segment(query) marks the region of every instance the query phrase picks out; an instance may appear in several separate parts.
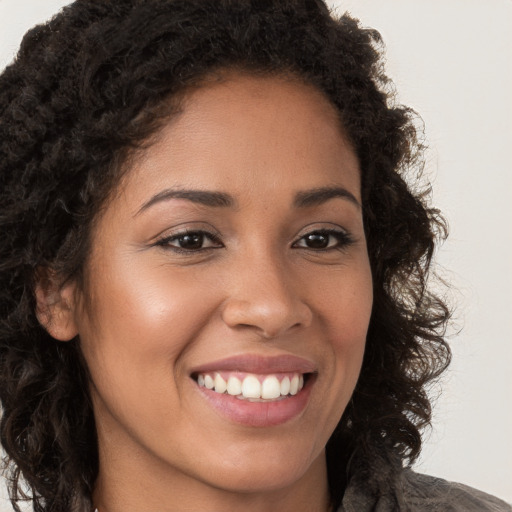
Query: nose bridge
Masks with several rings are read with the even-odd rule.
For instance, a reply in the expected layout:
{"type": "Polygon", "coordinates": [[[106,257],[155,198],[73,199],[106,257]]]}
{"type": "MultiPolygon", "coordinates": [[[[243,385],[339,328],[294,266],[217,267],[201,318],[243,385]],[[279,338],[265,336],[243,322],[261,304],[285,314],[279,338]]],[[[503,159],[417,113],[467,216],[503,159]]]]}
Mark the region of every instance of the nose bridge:
{"type": "Polygon", "coordinates": [[[228,297],[224,305],[223,316],[225,322],[231,327],[238,327],[242,326],[251,327],[259,332],[264,338],[272,338],[280,335],[292,328],[299,326],[307,326],[311,321],[312,314],[310,309],[300,296],[297,282],[295,282],[293,269],[289,262],[270,248],[260,248],[249,250],[238,258],[236,263],[230,270],[228,297]]]}

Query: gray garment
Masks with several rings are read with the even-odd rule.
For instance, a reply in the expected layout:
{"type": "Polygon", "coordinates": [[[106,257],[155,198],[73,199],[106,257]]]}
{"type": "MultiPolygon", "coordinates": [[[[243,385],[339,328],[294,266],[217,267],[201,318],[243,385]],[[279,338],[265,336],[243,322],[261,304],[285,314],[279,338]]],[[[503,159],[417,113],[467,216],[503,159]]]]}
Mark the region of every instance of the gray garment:
{"type": "Polygon", "coordinates": [[[394,488],[390,488],[386,491],[372,492],[361,480],[357,483],[349,483],[338,512],[442,512],[512,512],[512,507],[503,501],[492,496],[467,486],[433,477],[415,473],[405,468],[394,482],[394,488]]]}

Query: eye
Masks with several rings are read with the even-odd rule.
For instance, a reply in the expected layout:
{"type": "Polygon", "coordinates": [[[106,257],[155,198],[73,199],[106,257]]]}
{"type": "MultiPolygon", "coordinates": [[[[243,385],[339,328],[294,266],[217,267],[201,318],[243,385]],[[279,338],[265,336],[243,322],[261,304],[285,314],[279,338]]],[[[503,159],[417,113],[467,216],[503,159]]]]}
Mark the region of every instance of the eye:
{"type": "Polygon", "coordinates": [[[218,237],[212,233],[197,230],[199,231],[187,231],[179,233],[163,238],[155,244],[162,247],[167,247],[182,252],[192,252],[215,248],[219,248],[223,246],[218,237]]]}
{"type": "Polygon", "coordinates": [[[298,241],[293,244],[293,247],[297,247],[320,251],[341,248],[345,247],[353,243],[352,238],[344,231],[332,229],[322,229],[313,231],[301,237],[298,241]]]}

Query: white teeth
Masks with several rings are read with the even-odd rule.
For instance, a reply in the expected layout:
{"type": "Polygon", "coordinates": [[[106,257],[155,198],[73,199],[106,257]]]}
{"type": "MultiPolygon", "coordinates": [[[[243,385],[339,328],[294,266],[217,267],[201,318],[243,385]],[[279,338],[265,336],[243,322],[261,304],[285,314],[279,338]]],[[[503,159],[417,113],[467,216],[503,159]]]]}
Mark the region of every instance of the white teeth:
{"type": "Polygon", "coordinates": [[[220,374],[216,373],[214,378],[215,392],[219,393],[223,393],[225,392],[227,388],[227,384],[220,374]]]}
{"type": "Polygon", "coordinates": [[[254,376],[249,375],[243,380],[242,385],[242,395],[246,398],[261,398],[261,385],[258,379],[254,376]]]}
{"type": "MultiPolygon", "coordinates": [[[[230,376],[227,383],[227,391],[229,395],[235,396],[240,395],[242,392],[242,382],[238,378],[234,376],[230,376]]],[[[198,381],[199,383],[199,378],[198,381]]]]}
{"type": "Polygon", "coordinates": [[[226,393],[241,399],[246,399],[250,401],[261,401],[281,399],[290,395],[295,395],[304,387],[304,375],[296,373],[290,376],[286,376],[280,381],[276,375],[268,375],[260,382],[262,378],[252,374],[248,374],[242,379],[234,375],[229,375],[226,380],[220,373],[216,372],[214,374],[206,373],[197,375],[197,384],[208,389],[220,394],[226,393]]]}
{"type": "Polygon", "coordinates": [[[280,394],[284,396],[288,395],[290,391],[290,381],[289,377],[285,377],[282,381],[280,386],[281,390],[280,389],[280,394]]]}
{"type": "Polygon", "coordinates": [[[207,373],[204,377],[204,383],[206,388],[209,389],[213,389],[214,387],[214,381],[212,377],[208,374],[207,373]]]}
{"type": "Polygon", "coordinates": [[[271,399],[278,398],[281,394],[280,384],[278,379],[274,376],[269,376],[264,379],[261,388],[261,398],[266,399],[271,399]]]}
{"type": "Polygon", "coordinates": [[[299,389],[299,379],[298,375],[294,375],[291,380],[290,385],[290,391],[289,391],[292,396],[297,394],[297,393],[299,389]]]}

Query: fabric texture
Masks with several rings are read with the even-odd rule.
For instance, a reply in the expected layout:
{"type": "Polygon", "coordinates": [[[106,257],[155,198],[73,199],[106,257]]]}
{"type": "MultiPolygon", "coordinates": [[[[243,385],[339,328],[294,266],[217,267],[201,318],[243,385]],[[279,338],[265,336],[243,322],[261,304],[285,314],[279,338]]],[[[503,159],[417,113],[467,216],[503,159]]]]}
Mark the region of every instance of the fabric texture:
{"type": "Polygon", "coordinates": [[[438,478],[416,473],[409,469],[404,469],[397,474],[391,486],[386,489],[376,488],[371,483],[362,479],[351,480],[345,491],[341,506],[338,508],[338,512],[480,512],[512,512],[512,506],[497,498],[485,493],[462,484],[454,483],[438,478]]]}

